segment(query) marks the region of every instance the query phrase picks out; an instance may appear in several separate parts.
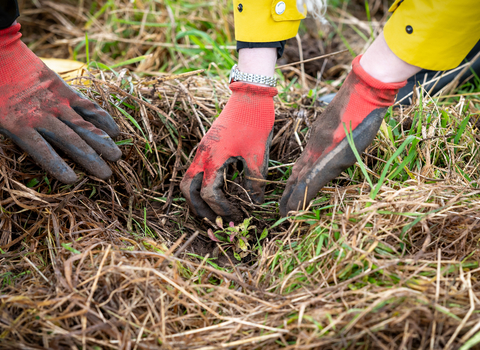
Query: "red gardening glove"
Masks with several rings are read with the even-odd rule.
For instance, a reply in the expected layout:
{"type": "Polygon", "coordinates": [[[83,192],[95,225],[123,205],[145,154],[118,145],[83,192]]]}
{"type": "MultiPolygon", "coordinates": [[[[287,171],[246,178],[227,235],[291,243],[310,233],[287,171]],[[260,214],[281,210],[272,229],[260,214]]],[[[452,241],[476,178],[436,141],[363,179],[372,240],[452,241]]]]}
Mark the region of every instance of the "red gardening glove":
{"type": "Polygon", "coordinates": [[[109,160],[114,161],[120,158],[121,152],[111,138],[119,135],[119,129],[110,115],[98,106],[71,88],[57,75],[52,71],[20,41],[20,25],[16,24],[6,29],[0,30],[0,133],[10,138],[50,174],[64,183],[73,183],[77,178],[75,173],[54,150],[51,145],[63,151],[88,171],[99,178],[106,179],[113,173],[100,155],[109,160]]]}
{"type": "Polygon", "coordinates": [[[218,215],[236,221],[241,218],[241,214],[227,199],[222,190],[224,183],[224,169],[230,164],[239,160],[243,162],[246,177],[244,185],[252,200],[257,203],[262,203],[264,198],[265,182],[253,179],[265,179],[268,168],[268,158],[275,116],[273,98],[278,93],[276,88],[258,86],[246,83],[235,82],[230,85],[232,94],[227,104],[199,145],[196,155],[180,186],[185,197],[194,214],[201,217],[206,217],[213,221],[218,215]]]}
{"type": "Polygon", "coordinates": [[[303,209],[322,187],[337,176],[347,168],[355,163],[356,159],[345,135],[344,123],[349,133],[353,134],[354,143],[358,152],[362,153],[373,140],[380,126],[388,107],[393,105],[397,91],[407,83],[384,83],[377,80],[366,73],[360,64],[360,55],[352,63],[353,68],[338,93],[319,118],[315,121],[310,138],[304,151],[294,166],[280,203],[280,212],[284,217],[292,210],[303,209]]]}

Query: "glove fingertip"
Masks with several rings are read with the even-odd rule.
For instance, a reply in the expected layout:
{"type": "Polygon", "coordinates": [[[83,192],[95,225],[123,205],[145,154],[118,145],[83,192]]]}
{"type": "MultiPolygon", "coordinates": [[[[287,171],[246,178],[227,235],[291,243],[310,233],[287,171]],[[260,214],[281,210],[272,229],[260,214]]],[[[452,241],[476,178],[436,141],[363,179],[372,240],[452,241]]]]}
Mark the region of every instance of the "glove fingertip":
{"type": "Polygon", "coordinates": [[[55,170],[47,169],[47,172],[52,176],[61,182],[68,185],[73,184],[77,182],[78,178],[76,174],[71,168],[67,167],[59,170],[55,170]]]}
{"type": "Polygon", "coordinates": [[[122,157],[122,152],[115,144],[115,147],[113,147],[109,150],[106,152],[102,153],[102,156],[107,160],[112,162],[116,162],[118,160],[122,157]]]}
{"type": "Polygon", "coordinates": [[[181,191],[184,197],[188,200],[190,200],[190,189],[192,185],[194,178],[191,177],[187,175],[185,175],[179,185],[181,191]]]}
{"type": "Polygon", "coordinates": [[[293,187],[290,190],[287,197],[285,197],[283,208],[283,214],[281,215],[287,216],[288,212],[292,211],[301,210],[305,207],[305,204],[309,202],[309,195],[305,196],[305,192],[309,190],[308,189],[305,183],[300,181],[293,187]],[[303,201],[306,200],[306,202],[303,201]]]}
{"type": "Polygon", "coordinates": [[[280,201],[280,213],[282,217],[286,217],[289,211],[288,208],[288,204],[291,197],[291,195],[295,188],[296,184],[296,180],[294,180],[291,176],[289,180],[288,179],[287,185],[284,191],[280,201]]]}
{"type": "Polygon", "coordinates": [[[284,199],[284,197],[282,197],[280,201],[279,208],[279,210],[281,217],[286,217],[288,213],[287,207],[287,203],[288,199],[284,199]]]}
{"type": "Polygon", "coordinates": [[[193,214],[201,218],[207,218],[214,222],[217,216],[213,211],[201,197],[200,193],[202,185],[203,177],[203,172],[198,173],[194,175],[187,172],[187,173],[180,183],[180,189],[188,204],[193,214]]]}
{"type": "Polygon", "coordinates": [[[109,179],[112,175],[113,174],[111,168],[105,165],[106,166],[101,167],[96,173],[96,176],[101,179],[104,180],[105,180],[109,179]]]}
{"type": "MultiPolygon", "coordinates": [[[[105,131],[111,138],[115,138],[119,136],[120,134],[120,129],[117,124],[113,121],[113,125],[109,125],[108,130],[105,130],[105,131]]],[[[113,120],[113,118],[111,119],[113,120]]]]}

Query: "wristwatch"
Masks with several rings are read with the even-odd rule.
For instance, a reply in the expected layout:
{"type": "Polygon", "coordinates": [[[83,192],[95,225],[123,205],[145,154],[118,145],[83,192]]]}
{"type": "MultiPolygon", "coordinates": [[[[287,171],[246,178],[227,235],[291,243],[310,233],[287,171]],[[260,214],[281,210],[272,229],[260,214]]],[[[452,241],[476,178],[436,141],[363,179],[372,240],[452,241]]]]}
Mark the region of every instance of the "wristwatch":
{"type": "Polygon", "coordinates": [[[277,83],[277,78],[260,75],[253,74],[240,72],[237,67],[236,63],[232,68],[229,79],[229,83],[236,81],[240,81],[252,83],[263,84],[273,87],[276,87],[277,83]]]}

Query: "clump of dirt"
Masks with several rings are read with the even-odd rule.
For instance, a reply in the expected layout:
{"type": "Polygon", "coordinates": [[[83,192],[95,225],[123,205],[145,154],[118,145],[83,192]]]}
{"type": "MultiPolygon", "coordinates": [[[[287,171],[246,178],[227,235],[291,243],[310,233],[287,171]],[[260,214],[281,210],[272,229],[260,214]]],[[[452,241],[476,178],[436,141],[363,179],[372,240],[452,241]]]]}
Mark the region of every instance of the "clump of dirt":
{"type": "Polygon", "coordinates": [[[402,123],[403,130],[408,131],[411,129],[413,121],[413,118],[409,117],[406,117],[402,123]]]}

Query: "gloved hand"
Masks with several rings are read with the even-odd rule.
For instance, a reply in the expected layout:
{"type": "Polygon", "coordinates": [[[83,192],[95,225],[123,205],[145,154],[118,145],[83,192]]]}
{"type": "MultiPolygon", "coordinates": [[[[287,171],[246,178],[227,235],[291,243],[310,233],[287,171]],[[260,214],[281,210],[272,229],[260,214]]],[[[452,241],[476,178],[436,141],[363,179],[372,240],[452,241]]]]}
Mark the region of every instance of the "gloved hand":
{"type": "Polygon", "coordinates": [[[195,157],[180,185],[181,190],[195,215],[214,220],[218,215],[235,221],[241,219],[241,214],[228,200],[222,190],[224,183],[224,170],[230,164],[239,160],[243,162],[245,174],[244,186],[248,192],[251,199],[257,203],[262,203],[264,198],[265,182],[254,179],[265,179],[268,168],[268,158],[275,116],[273,98],[277,93],[277,88],[258,86],[246,83],[235,82],[230,85],[232,94],[224,109],[200,143],[195,157]]]}
{"type": "Polygon", "coordinates": [[[319,118],[314,123],[310,138],[304,151],[294,166],[280,203],[280,214],[285,217],[289,211],[303,209],[325,184],[338,176],[344,170],[355,163],[356,159],[346,137],[344,123],[349,133],[353,133],[354,143],[360,155],[373,140],[385,115],[387,108],[393,104],[398,90],[406,84],[406,82],[394,83],[384,83],[370,76],[360,65],[361,56],[357,56],[352,63],[352,69],[338,93],[319,118]]]}
{"type": "Polygon", "coordinates": [[[75,173],[54,150],[51,145],[63,151],[92,174],[102,179],[110,178],[112,171],[100,156],[111,161],[117,161],[121,156],[121,151],[110,137],[119,135],[119,129],[110,115],[98,106],[68,86],[61,78],[48,68],[20,40],[20,25],[16,24],[6,29],[0,30],[0,133],[10,138],[50,174],[64,183],[74,183],[77,178],[75,173]]]}

